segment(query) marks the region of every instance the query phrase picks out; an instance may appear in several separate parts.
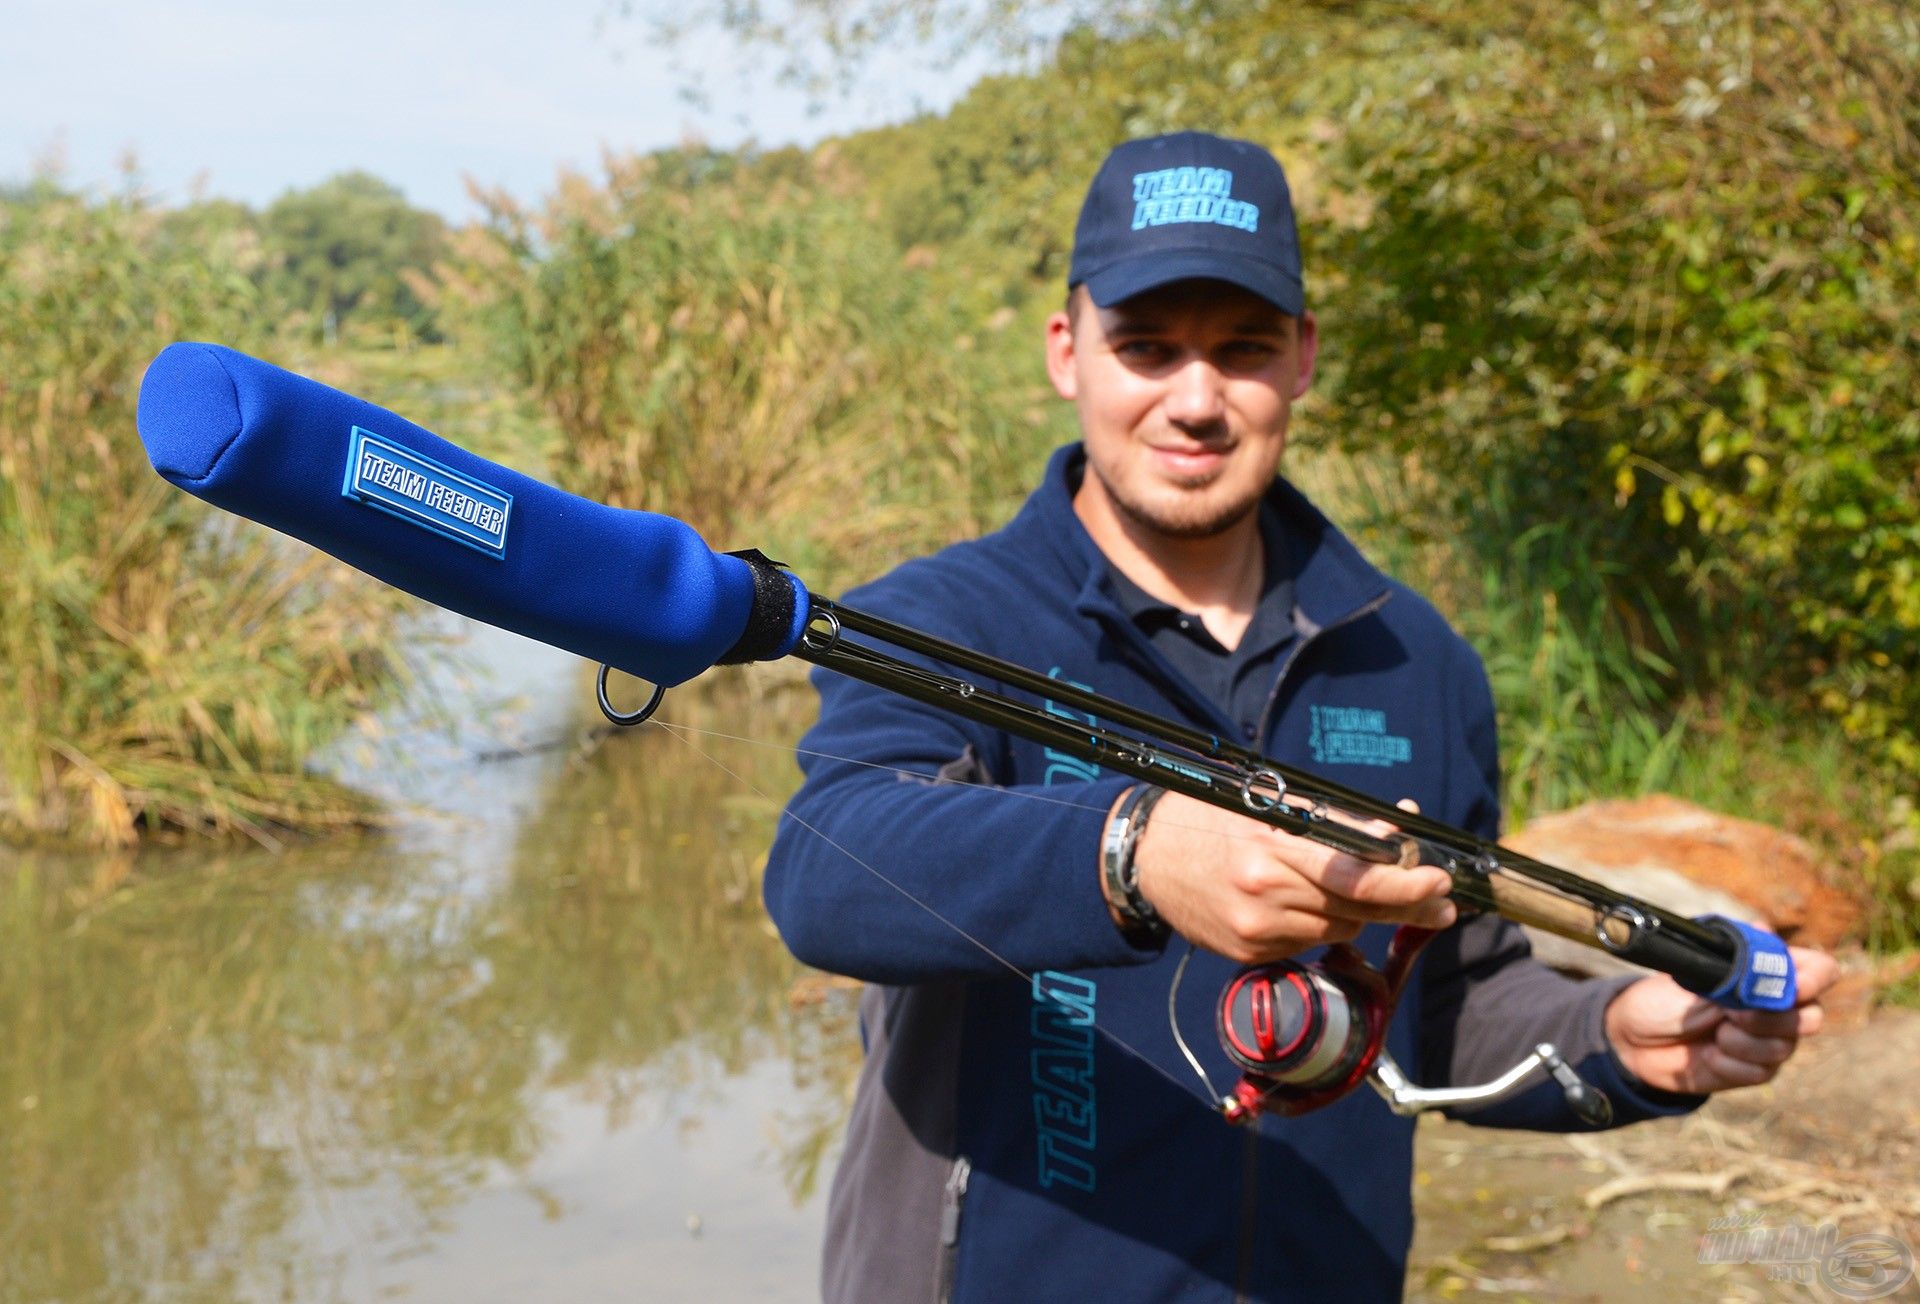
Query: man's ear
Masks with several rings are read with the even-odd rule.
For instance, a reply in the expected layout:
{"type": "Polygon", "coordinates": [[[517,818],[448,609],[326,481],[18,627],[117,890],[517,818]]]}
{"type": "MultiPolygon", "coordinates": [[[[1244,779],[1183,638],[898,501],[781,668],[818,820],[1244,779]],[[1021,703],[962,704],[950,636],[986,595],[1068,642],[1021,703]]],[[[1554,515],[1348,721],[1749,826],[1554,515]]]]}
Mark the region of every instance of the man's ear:
{"type": "Polygon", "coordinates": [[[1054,388],[1061,398],[1071,401],[1077,399],[1077,373],[1075,367],[1075,345],[1072,322],[1068,314],[1063,311],[1052,314],[1046,323],[1045,352],[1047,371],[1054,388]]]}
{"type": "Polygon", "coordinates": [[[1317,318],[1308,310],[1297,319],[1296,340],[1297,369],[1292,398],[1297,400],[1304,396],[1313,381],[1318,350],[1317,318]]]}

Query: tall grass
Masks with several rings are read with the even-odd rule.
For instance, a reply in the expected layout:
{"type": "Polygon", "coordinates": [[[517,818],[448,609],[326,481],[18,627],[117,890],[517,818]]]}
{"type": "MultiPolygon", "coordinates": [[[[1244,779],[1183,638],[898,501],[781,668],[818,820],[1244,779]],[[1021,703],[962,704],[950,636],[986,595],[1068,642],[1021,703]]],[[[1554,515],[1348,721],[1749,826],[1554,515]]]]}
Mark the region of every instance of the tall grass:
{"type": "Polygon", "coordinates": [[[976,335],[1009,323],[965,323],[928,294],[915,255],[903,255],[860,204],[836,191],[829,164],[761,162],[698,154],[608,160],[603,183],[572,177],[536,211],[492,195],[489,233],[467,242],[465,269],[444,284],[465,292],[510,370],[524,381],[561,432],[552,470],[569,489],[618,505],[670,512],[691,522],[717,546],[757,545],[809,566],[811,579],[849,576],[996,522],[1016,497],[1044,440],[1032,437],[1033,423],[1008,416],[1003,378],[982,377],[976,335]]]}
{"type": "Polygon", "coordinates": [[[269,839],[273,828],[327,828],[365,821],[367,801],[306,771],[313,751],[376,700],[391,671],[384,636],[396,600],[310,554],[292,558],[256,530],[219,518],[165,484],[150,470],[135,431],[134,402],[144,365],[163,344],[186,337],[253,344],[250,249],[237,241],[187,249],[162,239],[161,215],[135,196],[91,200],[45,188],[0,208],[0,576],[0,835],[125,844],[150,831],[247,832],[269,839]]]}

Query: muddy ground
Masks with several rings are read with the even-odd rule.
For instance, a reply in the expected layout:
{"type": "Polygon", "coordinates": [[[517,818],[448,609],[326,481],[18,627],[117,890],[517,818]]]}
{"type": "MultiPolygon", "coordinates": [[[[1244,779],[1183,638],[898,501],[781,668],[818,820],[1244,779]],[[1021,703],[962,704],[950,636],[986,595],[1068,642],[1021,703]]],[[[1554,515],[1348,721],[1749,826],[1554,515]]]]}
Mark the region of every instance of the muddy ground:
{"type": "Polygon", "coordinates": [[[1920,1285],[1904,1270],[1920,1240],[1920,1011],[1889,1008],[1867,1013],[1861,1000],[1804,1047],[1773,1084],[1718,1096],[1694,1116],[1579,1137],[1493,1131],[1435,1118],[1419,1132],[1418,1225],[1408,1298],[1416,1300],[1666,1301],[1920,1299],[1920,1285]],[[1702,1262],[1703,1237],[1707,1246],[1735,1255],[1765,1238],[1795,1261],[1772,1264],[1702,1262]],[[1851,1246],[1851,1255],[1825,1256],[1817,1239],[1823,1226],[1832,1225],[1831,1243],[1851,1246]],[[1811,1255],[1778,1238],[1795,1226],[1805,1228],[1811,1255]]]}

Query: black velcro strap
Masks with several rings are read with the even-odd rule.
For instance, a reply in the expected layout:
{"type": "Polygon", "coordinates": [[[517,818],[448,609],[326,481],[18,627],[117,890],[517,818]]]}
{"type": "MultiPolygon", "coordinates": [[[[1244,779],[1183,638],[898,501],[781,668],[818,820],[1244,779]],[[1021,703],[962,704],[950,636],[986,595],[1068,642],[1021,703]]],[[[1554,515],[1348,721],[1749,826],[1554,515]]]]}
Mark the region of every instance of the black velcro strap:
{"type": "Polygon", "coordinates": [[[742,559],[750,566],[754,587],[753,600],[746,627],[736,642],[715,664],[729,665],[776,658],[782,654],[792,630],[797,601],[794,581],[781,566],[756,549],[746,549],[725,554],[742,559]]]}

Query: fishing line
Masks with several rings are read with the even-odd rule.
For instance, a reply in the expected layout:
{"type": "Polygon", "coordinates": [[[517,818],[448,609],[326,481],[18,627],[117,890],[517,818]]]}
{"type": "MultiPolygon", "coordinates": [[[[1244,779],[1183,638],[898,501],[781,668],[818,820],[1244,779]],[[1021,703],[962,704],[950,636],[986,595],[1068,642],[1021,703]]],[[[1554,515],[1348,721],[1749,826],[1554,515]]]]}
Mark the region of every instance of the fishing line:
{"type": "MultiPolygon", "coordinates": [[[[968,788],[1073,809],[1104,812],[1107,807],[1024,788],[1016,788],[964,778],[937,779],[923,772],[825,751],[656,719],[652,722],[688,733],[763,748],[889,772],[904,779],[968,788]]],[[[1227,831],[1160,816],[1156,821],[1158,827],[1212,833],[1221,837],[1254,842],[1264,841],[1268,836],[1263,829],[1250,832],[1227,831]]],[[[1286,803],[1302,810],[1311,809],[1307,803],[1288,797],[1286,803]]]]}
{"type": "MultiPolygon", "coordinates": [[[[1016,976],[1031,989],[1036,974],[1023,969],[962,926],[947,918],[933,906],[823,831],[789,809],[782,814],[825,842],[1016,976]]],[[[1191,1085],[1149,1057],[1115,1032],[1091,1018],[1089,1025],[1103,1037],[1171,1083],[1183,1094],[1200,1101],[1209,1112],[1217,1112],[1217,1102],[1200,1096],[1191,1085]]],[[[680,733],[682,727],[658,719],[647,722],[655,725],[764,800],[771,802],[773,798],[750,779],[734,770],[680,733]]]]}

